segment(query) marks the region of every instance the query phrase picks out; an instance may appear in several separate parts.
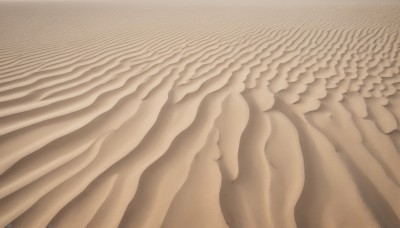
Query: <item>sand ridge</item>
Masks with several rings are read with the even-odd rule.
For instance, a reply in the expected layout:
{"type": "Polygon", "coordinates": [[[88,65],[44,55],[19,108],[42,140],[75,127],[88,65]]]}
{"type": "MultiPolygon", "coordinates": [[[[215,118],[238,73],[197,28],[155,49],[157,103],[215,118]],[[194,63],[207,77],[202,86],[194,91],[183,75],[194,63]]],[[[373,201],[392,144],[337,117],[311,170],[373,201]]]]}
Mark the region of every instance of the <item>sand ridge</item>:
{"type": "Polygon", "coordinates": [[[0,226],[25,227],[168,227],[400,227],[400,10],[399,6],[344,5],[331,7],[317,6],[280,6],[261,8],[222,8],[164,9],[66,4],[13,5],[9,3],[0,8],[0,150],[0,226]]]}

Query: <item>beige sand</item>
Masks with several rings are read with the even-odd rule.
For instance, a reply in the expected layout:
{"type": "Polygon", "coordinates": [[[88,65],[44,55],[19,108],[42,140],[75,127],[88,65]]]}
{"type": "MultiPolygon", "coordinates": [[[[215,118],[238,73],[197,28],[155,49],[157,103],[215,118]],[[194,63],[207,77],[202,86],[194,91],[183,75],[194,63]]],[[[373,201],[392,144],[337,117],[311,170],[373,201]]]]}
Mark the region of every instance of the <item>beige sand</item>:
{"type": "Polygon", "coordinates": [[[19,227],[94,227],[171,227],[175,228],[234,227],[320,228],[327,227],[400,227],[400,7],[393,5],[296,5],[237,8],[218,7],[164,8],[140,6],[89,4],[53,4],[1,3],[0,13],[0,226],[19,227]]]}

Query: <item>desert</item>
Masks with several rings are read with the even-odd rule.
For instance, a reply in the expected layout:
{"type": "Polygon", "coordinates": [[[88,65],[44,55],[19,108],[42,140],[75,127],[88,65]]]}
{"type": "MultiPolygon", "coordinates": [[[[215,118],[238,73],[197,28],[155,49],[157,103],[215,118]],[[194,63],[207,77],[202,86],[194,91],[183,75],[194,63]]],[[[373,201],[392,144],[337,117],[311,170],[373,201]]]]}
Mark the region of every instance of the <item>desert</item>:
{"type": "Polygon", "coordinates": [[[9,228],[76,227],[110,228],[114,227],[143,228],[169,227],[176,228],[198,227],[289,228],[400,227],[400,3],[307,3],[248,5],[168,5],[98,2],[30,2],[0,2],[0,226],[9,228]]]}

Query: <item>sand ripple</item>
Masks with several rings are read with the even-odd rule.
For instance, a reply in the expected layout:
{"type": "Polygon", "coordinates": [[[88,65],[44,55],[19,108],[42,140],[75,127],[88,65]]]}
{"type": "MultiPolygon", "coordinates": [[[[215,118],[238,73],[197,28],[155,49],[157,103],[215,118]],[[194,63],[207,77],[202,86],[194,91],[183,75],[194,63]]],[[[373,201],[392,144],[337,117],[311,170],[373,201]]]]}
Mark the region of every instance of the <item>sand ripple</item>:
{"type": "Polygon", "coordinates": [[[381,6],[280,7],[261,9],[162,9],[76,6],[7,4],[0,8],[0,170],[0,226],[25,227],[236,227],[400,227],[400,6],[381,6]]]}

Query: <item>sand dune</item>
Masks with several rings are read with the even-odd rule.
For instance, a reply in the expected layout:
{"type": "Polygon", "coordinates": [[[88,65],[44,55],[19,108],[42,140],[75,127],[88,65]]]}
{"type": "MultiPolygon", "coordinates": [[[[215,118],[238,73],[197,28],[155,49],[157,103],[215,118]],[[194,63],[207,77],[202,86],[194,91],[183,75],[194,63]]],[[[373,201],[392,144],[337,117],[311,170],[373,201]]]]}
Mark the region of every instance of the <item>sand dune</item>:
{"type": "Polygon", "coordinates": [[[55,4],[1,3],[0,15],[0,226],[21,227],[276,227],[400,227],[400,5],[282,6],[251,8],[200,7],[196,8],[167,8],[78,4],[55,4]]]}

